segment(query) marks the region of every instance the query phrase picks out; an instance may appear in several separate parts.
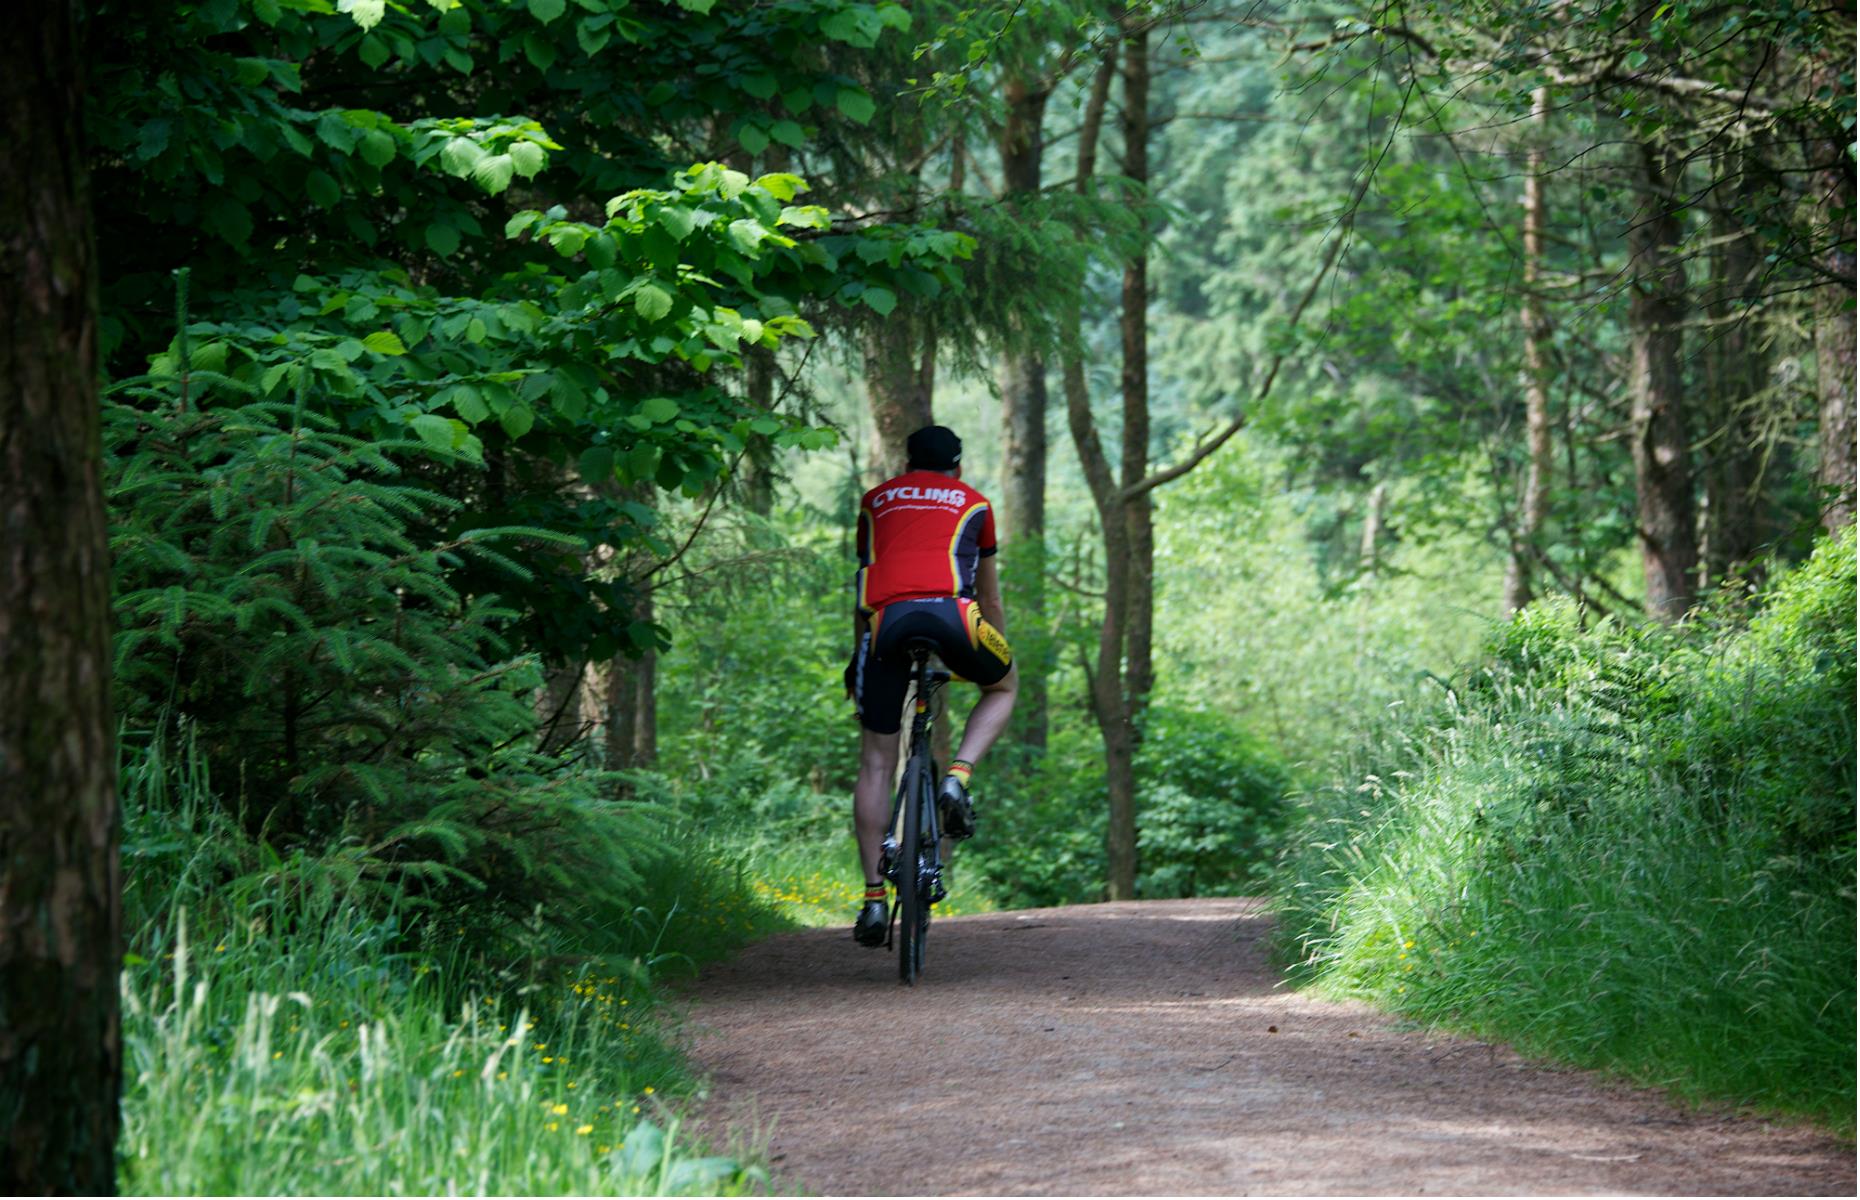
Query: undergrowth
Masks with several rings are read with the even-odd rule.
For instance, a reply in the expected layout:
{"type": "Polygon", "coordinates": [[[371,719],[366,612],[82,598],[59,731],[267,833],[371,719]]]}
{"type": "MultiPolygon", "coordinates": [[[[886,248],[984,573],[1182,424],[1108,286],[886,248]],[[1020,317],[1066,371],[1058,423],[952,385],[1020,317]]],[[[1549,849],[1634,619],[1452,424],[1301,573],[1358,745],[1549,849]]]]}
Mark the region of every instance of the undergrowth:
{"type": "Polygon", "coordinates": [[[1343,764],[1334,784],[1307,797],[1273,879],[1287,951],[1304,979],[1331,993],[1363,997],[1417,1018],[1509,1040],[1525,1050],[1669,1088],[1677,1095],[1808,1116],[1851,1134],[1855,1109],[1855,553],[1851,533],[1775,584],[1754,618],[1727,611],[1672,628],[1582,627],[1569,605],[1537,605],[1499,633],[1472,677],[1385,723],[1343,764]]]}
{"type": "Polygon", "coordinates": [[[484,958],[479,942],[434,916],[353,893],[347,873],[300,854],[284,858],[248,837],[212,796],[202,757],[185,746],[168,760],[158,740],[129,751],[124,768],[126,916],[132,939],[124,977],[125,1094],[119,1187],[131,1194],[741,1194],[763,1180],[753,1166],[704,1153],[680,1131],[677,1099],[693,1086],[655,1016],[654,978],[728,951],[780,922],[742,874],[690,835],[665,834],[675,852],[653,858],[664,877],[643,879],[633,920],[608,929],[605,945],[567,939],[539,915],[528,955],[502,962],[484,958]]]}

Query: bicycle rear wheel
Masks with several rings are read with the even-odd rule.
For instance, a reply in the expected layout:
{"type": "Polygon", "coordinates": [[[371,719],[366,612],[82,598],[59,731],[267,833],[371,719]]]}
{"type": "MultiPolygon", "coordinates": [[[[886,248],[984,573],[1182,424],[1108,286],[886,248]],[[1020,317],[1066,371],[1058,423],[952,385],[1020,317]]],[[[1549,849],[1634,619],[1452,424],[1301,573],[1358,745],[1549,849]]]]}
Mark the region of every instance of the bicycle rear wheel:
{"type": "Polygon", "coordinates": [[[930,801],[927,763],[914,757],[907,766],[903,786],[903,804],[900,858],[896,882],[900,923],[898,968],[901,982],[911,986],[922,970],[929,917],[928,879],[924,864],[929,852],[925,840],[925,806],[930,801]]]}

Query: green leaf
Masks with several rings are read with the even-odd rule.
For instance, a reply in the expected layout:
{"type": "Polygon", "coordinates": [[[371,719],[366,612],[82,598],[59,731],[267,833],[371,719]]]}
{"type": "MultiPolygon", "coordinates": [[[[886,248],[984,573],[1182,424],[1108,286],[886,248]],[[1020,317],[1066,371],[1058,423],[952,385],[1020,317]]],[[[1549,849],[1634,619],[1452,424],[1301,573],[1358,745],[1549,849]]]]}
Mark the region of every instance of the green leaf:
{"type": "Polygon", "coordinates": [[[358,54],[364,64],[372,69],[378,69],[389,59],[390,53],[388,46],[380,39],[370,34],[362,39],[358,47],[358,54]]]}
{"type": "Polygon", "coordinates": [[[830,216],[824,207],[816,205],[783,207],[778,217],[777,224],[792,227],[826,229],[830,227],[830,216]]]}
{"type": "Polygon", "coordinates": [[[841,113],[857,123],[864,124],[870,121],[876,110],[875,102],[863,89],[851,86],[842,86],[838,91],[836,103],[841,113]]]}
{"type": "Polygon", "coordinates": [[[474,61],[468,53],[460,49],[453,47],[446,50],[443,55],[443,59],[459,73],[469,75],[474,67],[474,61]]]}
{"type": "Polygon", "coordinates": [[[471,29],[470,11],[462,4],[458,4],[444,10],[439,21],[439,32],[449,38],[463,38],[469,36],[471,29]]]}
{"type": "Polygon", "coordinates": [[[577,42],[584,53],[591,57],[597,54],[610,41],[612,34],[611,26],[593,26],[588,19],[584,19],[577,25],[577,42]]]}
{"type": "Polygon", "coordinates": [[[552,229],[546,236],[551,245],[563,258],[571,258],[580,253],[588,239],[588,231],[580,226],[569,224],[562,224],[552,229]]]}
{"type": "Polygon", "coordinates": [[[645,401],[639,410],[642,415],[655,424],[662,424],[673,420],[680,412],[679,406],[674,400],[664,397],[654,397],[645,401]]]}
{"type": "Polygon", "coordinates": [[[655,216],[656,221],[679,242],[684,241],[692,232],[695,227],[695,215],[691,210],[678,206],[668,206],[658,210],[655,216]]]}
{"type": "Polygon", "coordinates": [[[449,173],[460,178],[470,175],[479,162],[487,155],[484,149],[471,139],[461,137],[450,139],[443,148],[440,155],[441,166],[449,173]]]}
{"type": "Polygon", "coordinates": [[[679,6],[687,11],[703,15],[708,15],[714,6],[715,0],[678,0],[679,6]]]}
{"type": "Polygon", "coordinates": [[[546,72],[557,60],[558,54],[555,44],[545,35],[538,31],[532,30],[524,38],[524,51],[527,58],[538,70],[546,72]]]}
{"type": "Polygon", "coordinates": [[[760,153],[769,145],[769,134],[758,125],[745,121],[737,129],[737,139],[742,148],[751,155],[760,153]]]}
{"type": "Polygon", "coordinates": [[[626,464],[627,475],[634,480],[643,480],[652,477],[657,470],[659,458],[659,449],[650,443],[642,443],[635,446],[628,454],[626,464]]]}
{"type": "Polygon", "coordinates": [[[434,414],[427,413],[416,416],[410,421],[410,425],[421,440],[436,448],[450,450],[454,443],[454,424],[450,419],[434,414]]]}
{"type": "Polygon", "coordinates": [[[769,135],[772,140],[794,148],[800,148],[805,142],[805,132],[798,122],[788,119],[783,119],[775,122],[768,130],[769,135]]]}
{"type": "Polygon", "coordinates": [[[763,175],[755,180],[755,185],[770,193],[776,199],[783,202],[791,201],[798,193],[809,190],[809,186],[803,178],[795,174],[778,172],[763,175]]]}
{"type": "Polygon", "coordinates": [[[550,23],[562,16],[566,9],[566,0],[528,0],[528,10],[535,19],[545,24],[550,23]]]}
{"type": "Polygon", "coordinates": [[[774,418],[767,416],[760,416],[750,422],[750,427],[754,432],[763,436],[771,436],[780,430],[780,423],[774,418]]]}
{"type": "Polygon", "coordinates": [[[861,300],[880,315],[888,315],[895,309],[897,302],[895,293],[883,287],[868,287],[860,296],[861,300]]]}
{"type": "Polygon", "coordinates": [[[583,451],[578,460],[579,472],[584,482],[594,486],[612,480],[615,462],[613,451],[610,446],[601,445],[590,447],[583,451]]]}
{"type": "Polygon", "coordinates": [[[358,147],[361,157],[370,164],[378,168],[384,166],[395,158],[397,147],[394,137],[385,131],[377,129],[370,131],[364,135],[358,147]]]}
{"type": "Polygon", "coordinates": [[[490,411],[477,388],[470,384],[464,383],[456,386],[447,394],[453,409],[474,426],[488,417],[490,411]]]}
{"type": "Polygon", "coordinates": [[[496,195],[507,189],[514,174],[514,165],[512,157],[506,153],[483,157],[473,168],[473,177],[489,194],[496,195]]]}
{"type": "Polygon", "coordinates": [[[306,177],[305,183],[306,191],[311,200],[323,208],[333,208],[341,201],[341,191],[333,177],[319,169],[313,169],[306,177]]]}
{"type": "Polygon", "coordinates": [[[535,210],[525,210],[515,214],[507,221],[504,232],[506,238],[516,238],[539,220],[543,214],[535,210]]]}
{"type": "Polygon", "coordinates": [[[530,141],[515,141],[508,146],[505,152],[517,173],[525,178],[532,178],[545,167],[547,155],[540,145],[530,141]]]}
{"type": "Polygon", "coordinates": [[[673,298],[671,294],[655,282],[648,282],[636,291],[634,297],[636,312],[645,320],[649,322],[659,320],[668,314],[672,306],[673,298]]]}
{"type": "Polygon", "coordinates": [[[235,63],[235,76],[241,85],[248,88],[256,87],[265,82],[270,74],[270,66],[265,59],[248,57],[237,59],[235,63]]]}
{"type": "Polygon", "coordinates": [[[459,231],[453,226],[436,222],[426,227],[424,235],[426,243],[431,250],[442,257],[448,257],[458,249],[461,238],[459,231]]]}
{"type": "Polygon", "coordinates": [[[617,248],[613,239],[603,231],[590,238],[585,247],[585,256],[590,264],[600,270],[613,266],[617,256],[617,248]]]}
{"type": "Polygon", "coordinates": [[[390,356],[399,356],[407,353],[406,347],[396,333],[388,331],[378,331],[363,337],[363,345],[369,351],[390,356]]]}
{"type": "Polygon", "coordinates": [[[366,30],[371,29],[382,20],[385,14],[385,0],[338,0],[338,11],[349,13],[357,25],[366,30]]]}
{"type": "Polygon", "coordinates": [[[521,404],[514,404],[499,415],[499,423],[507,435],[514,439],[521,438],[533,428],[535,419],[531,409],[521,404]]]}
{"type": "Polygon", "coordinates": [[[776,94],[777,82],[772,75],[758,74],[744,78],[741,83],[742,90],[757,99],[768,100],[776,94]]]}

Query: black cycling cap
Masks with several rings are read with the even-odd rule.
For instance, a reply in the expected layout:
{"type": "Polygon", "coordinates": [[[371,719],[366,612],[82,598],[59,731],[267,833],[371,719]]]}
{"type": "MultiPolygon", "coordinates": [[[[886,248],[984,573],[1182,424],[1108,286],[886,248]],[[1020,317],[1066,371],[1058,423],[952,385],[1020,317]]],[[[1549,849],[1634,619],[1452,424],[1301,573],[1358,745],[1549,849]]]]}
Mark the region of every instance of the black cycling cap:
{"type": "Polygon", "coordinates": [[[961,461],[962,445],[960,438],[948,428],[938,425],[927,425],[908,436],[906,444],[909,467],[916,469],[944,471],[956,468],[961,461]]]}

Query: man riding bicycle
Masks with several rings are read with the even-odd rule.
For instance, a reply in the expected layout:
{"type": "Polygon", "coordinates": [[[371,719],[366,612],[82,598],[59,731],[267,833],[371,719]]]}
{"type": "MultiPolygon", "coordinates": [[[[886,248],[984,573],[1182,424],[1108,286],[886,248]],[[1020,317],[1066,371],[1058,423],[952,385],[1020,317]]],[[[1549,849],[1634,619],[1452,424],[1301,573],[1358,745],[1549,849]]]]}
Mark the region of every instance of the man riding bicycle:
{"type": "Polygon", "coordinates": [[[976,824],[968,789],[973,768],[1005,727],[1014,705],[1019,680],[1004,629],[992,508],[985,497],[961,481],[961,440],[948,428],[930,424],[907,438],[908,470],[864,494],[857,520],[856,645],[846,678],[862,729],[860,769],[854,791],[855,824],[866,890],[853,935],[862,946],[884,945],[888,923],[880,856],[899,753],[902,708],[910,677],[909,644],[927,639],[953,674],[982,688],[938,796],[942,830],[953,839],[972,836],[976,824]]]}

